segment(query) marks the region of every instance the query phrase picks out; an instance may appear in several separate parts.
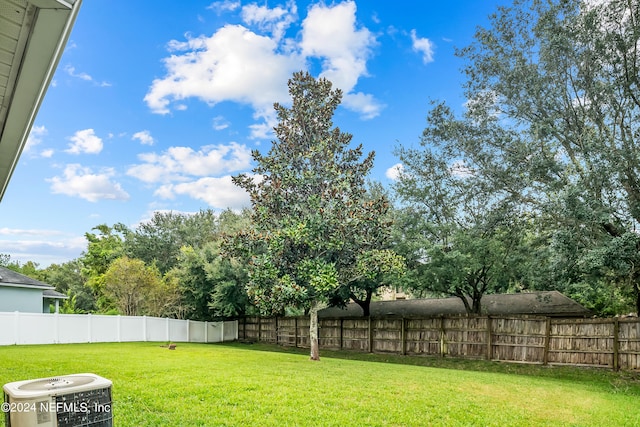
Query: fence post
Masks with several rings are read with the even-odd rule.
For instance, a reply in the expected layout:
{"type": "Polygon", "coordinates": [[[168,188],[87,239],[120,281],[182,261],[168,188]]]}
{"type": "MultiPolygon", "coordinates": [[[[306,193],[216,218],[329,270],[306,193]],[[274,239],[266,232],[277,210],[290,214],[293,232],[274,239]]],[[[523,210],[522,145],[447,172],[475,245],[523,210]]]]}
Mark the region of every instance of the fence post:
{"type": "Polygon", "coordinates": [[[87,324],[88,342],[91,343],[92,341],[92,317],[91,313],[88,313],[87,316],[87,324]]]}
{"type": "Polygon", "coordinates": [[[261,342],[261,316],[258,316],[258,342],[261,342]]]}
{"type": "Polygon", "coordinates": [[[121,315],[117,315],[117,341],[119,342],[123,341],[121,339],[121,315]]]}
{"type": "Polygon", "coordinates": [[[487,352],[486,357],[488,361],[492,360],[492,320],[491,316],[487,316],[487,352]]]}
{"type": "Polygon", "coordinates": [[[406,320],[403,316],[401,322],[401,353],[403,356],[406,355],[406,320]]]}
{"type": "Polygon", "coordinates": [[[339,347],[341,351],[343,348],[343,327],[344,319],[342,318],[340,318],[340,331],[339,340],[340,338],[339,347]]]}
{"type": "Polygon", "coordinates": [[[619,369],[619,318],[616,317],[614,320],[613,343],[613,370],[618,371],[619,369]]]}
{"type": "Polygon", "coordinates": [[[373,335],[372,320],[370,315],[368,318],[368,352],[371,353],[373,352],[373,335]]]}
{"type": "Polygon", "coordinates": [[[295,317],[294,320],[294,347],[298,348],[298,317],[295,317]]]}
{"type": "Polygon", "coordinates": [[[19,344],[19,322],[20,324],[19,317],[19,311],[15,311],[14,314],[14,344],[17,345],[19,344]]]}
{"type": "Polygon", "coordinates": [[[548,363],[548,358],[550,346],[551,321],[551,317],[547,317],[546,320],[545,343],[544,348],[543,361],[543,365],[547,365],[548,363]]]}
{"type": "Polygon", "coordinates": [[[446,337],[444,326],[444,317],[440,315],[440,355],[443,359],[445,356],[447,351],[445,339],[446,337]]]}
{"type": "Polygon", "coordinates": [[[278,338],[279,333],[278,326],[278,316],[275,316],[275,333],[276,345],[280,344],[279,343],[279,336],[278,338]]]}
{"type": "MultiPolygon", "coordinates": [[[[59,314],[60,313],[56,312],[54,314],[54,323],[55,321],[54,327],[55,335],[55,339],[54,343],[60,343],[60,339],[59,334],[60,336],[59,327],[59,314]]],[[[55,301],[58,302],[58,300],[55,301]]]]}

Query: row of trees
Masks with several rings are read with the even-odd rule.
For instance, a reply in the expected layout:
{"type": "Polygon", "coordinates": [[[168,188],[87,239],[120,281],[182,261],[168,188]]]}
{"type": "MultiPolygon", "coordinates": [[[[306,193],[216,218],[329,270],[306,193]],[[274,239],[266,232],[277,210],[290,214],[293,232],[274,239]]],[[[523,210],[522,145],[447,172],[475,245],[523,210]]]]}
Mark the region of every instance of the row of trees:
{"type": "Polygon", "coordinates": [[[208,210],[192,214],[158,212],[149,220],[132,229],[120,224],[110,226],[103,224],[86,233],[87,248],[81,257],[63,264],[54,264],[40,270],[31,261],[23,264],[11,261],[8,255],[0,256],[0,264],[55,286],[57,290],[71,296],[62,309],[68,312],[94,312],[162,316],[203,320],[244,315],[251,308],[244,290],[246,271],[236,260],[223,257],[220,250],[224,235],[234,233],[248,224],[249,214],[245,211],[237,213],[229,210],[219,213],[208,210]]]}
{"type": "Polygon", "coordinates": [[[572,0],[554,1],[516,0],[512,6],[501,8],[491,19],[491,27],[477,31],[473,44],[457,53],[466,60],[466,109],[462,115],[443,102],[435,102],[429,112],[420,150],[401,148],[397,152],[406,168],[397,190],[423,223],[430,266],[425,274],[445,292],[474,294],[474,305],[481,292],[504,288],[505,283],[516,281],[524,288],[561,290],[602,313],[611,314],[627,309],[640,312],[640,236],[637,229],[640,219],[640,156],[637,144],[640,133],[640,62],[638,52],[640,37],[640,3],[636,1],[610,0],[600,2],[572,0]],[[462,276],[455,265],[468,266],[462,276]]]}
{"type": "Polygon", "coordinates": [[[271,314],[294,310],[311,314],[312,359],[318,358],[314,325],[319,307],[356,301],[367,315],[370,301],[382,285],[401,287],[418,295],[460,297],[469,313],[481,313],[481,296],[487,293],[558,289],[601,315],[640,311],[640,237],[635,229],[640,220],[640,157],[636,145],[639,129],[640,96],[638,52],[640,33],[638,2],[611,0],[603,2],[516,0],[513,6],[498,9],[488,29],[479,29],[473,44],[457,53],[467,61],[466,108],[461,114],[443,102],[433,101],[419,148],[398,147],[396,153],[404,166],[393,190],[395,205],[386,189],[366,181],[374,160],[374,153],[365,154],[361,146],[350,148],[351,136],[333,125],[332,118],[342,96],[328,81],[297,72],[290,81],[291,107],[275,104],[279,124],[269,153],[252,152],[256,169],[233,180],[251,195],[251,209],[239,213],[203,211],[193,215],[161,213],[132,230],[122,225],[100,225],[86,235],[89,247],[80,259],[39,271],[30,263],[18,267],[72,295],[68,309],[175,316],[202,320],[243,315],[253,310],[271,314]]]}

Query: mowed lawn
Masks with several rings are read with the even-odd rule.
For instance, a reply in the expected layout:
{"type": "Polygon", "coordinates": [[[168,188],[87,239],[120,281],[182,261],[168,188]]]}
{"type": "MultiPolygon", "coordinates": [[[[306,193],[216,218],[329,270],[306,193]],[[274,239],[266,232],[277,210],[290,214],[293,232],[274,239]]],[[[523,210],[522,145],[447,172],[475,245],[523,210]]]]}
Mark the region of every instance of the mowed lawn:
{"type": "Polygon", "coordinates": [[[162,348],[159,343],[110,343],[106,344],[85,344],[0,347],[0,383],[75,373],[91,372],[113,380],[113,406],[115,425],[120,426],[567,426],[640,426],[640,385],[637,375],[575,368],[526,367],[486,362],[473,362],[344,353],[321,351],[321,362],[311,362],[301,350],[283,350],[274,346],[241,344],[215,345],[178,343],[175,351],[162,348]]]}

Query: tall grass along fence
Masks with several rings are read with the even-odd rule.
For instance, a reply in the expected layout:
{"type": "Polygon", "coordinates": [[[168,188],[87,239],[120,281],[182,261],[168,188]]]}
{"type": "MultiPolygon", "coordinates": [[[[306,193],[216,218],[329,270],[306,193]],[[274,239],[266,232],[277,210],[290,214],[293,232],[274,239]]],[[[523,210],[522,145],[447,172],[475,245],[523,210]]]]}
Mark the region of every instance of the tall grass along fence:
{"type": "Polygon", "coordinates": [[[141,316],[117,316],[82,314],[50,314],[11,312],[0,312],[0,345],[109,342],[146,341],[170,342],[195,342],[208,343],[238,340],[238,321],[212,322],[205,322],[141,316]]]}
{"type": "MultiPolygon", "coordinates": [[[[319,343],[321,348],[339,350],[351,350],[365,352],[468,358],[522,363],[600,367],[629,370],[640,370],[640,318],[584,319],[560,319],[545,317],[517,317],[482,316],[478,317],[372,318],[319,318],[319,343]]],[[[239,339],[274,343],[286,346],[309,347],[309,319],[305,317],[248,317],[239,321],[239,339]]]]}

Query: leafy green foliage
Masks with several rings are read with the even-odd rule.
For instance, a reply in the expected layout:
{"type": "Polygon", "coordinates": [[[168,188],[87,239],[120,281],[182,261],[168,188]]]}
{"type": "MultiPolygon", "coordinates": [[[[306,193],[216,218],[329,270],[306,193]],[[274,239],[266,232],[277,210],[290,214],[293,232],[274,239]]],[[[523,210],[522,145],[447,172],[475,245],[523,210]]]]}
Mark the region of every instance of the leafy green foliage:
{"type": "Polygon", "coordinates": [[[44,282],[54,286],[58,292],[66,294],[70,299],[63,301],[63,312],[82,313],[96,311],[96,300],[91,289],[87,285],[87,278],[82,274],[83,265],[80,259],[75,259],[62,264],[52,264],[43,271],[44,277],[44,282]]]}
{"type": "Polygon", "coordinates": [[[104,294],[112,301],[119,312],[125,315],[134,316],[146,314],[157,315],[155,302],[161,295],[163,291],[161,276],[155,266],[146,266],[143,261],[124,256],[113,261],[104,275],[104,294]]]}
{"type": "MultiPolygon", "coordinates": [[[[538,235],[534,239],[545,240],[553,251],[542,265],[531,266],[545,273],[547,283],[538,282],[536,286],[562,286],[583,283],[599,286],[628,287],[635,298],[638,312],[640,303],[640,245],[621,245],[618,239],[631,240],[640,221],[640,159],[637,155],[637,136],[640,131],[640,58],[637,53],[640,9],[638,2],[614,0],[604,2],[516,0],[512,6],[499,8],[487,28],[478,29],[473,44],[457,53],[467,61],[465,93],[468,100],[464,115],[458,118],[445,103],[435,103],[427,118],[428,126],[423,135],[427,153],[417,157],[409,150],[403,150],[400,157],[421,159],[408,165],[411,172],[402,191],[412,193],[412,187],[423,188],[434,202],[421,212],[428,224],[446,223],[461,212],[493,212],[492,216],[518,217],[525,222],[534,221],[538,235]],[[560,254],[557,249],[569,250],[560,254]]],[[[441,244],[449,229],[428,230],[441,244]]],[[[476,222],[466,213],[457,226],[476,222]]]]}
{"type": "Polygon", "coordinates": [[[140,259],[149,264],[155,263],[162,275],[177,265],[182,246],[190,246],[196,248],[201,248],[208,242],[213,240],[215,235],[218,231],[218,216],[212,210],[203,210],[193,214],[189,214],[173,212],[155,212],[151,219],[142,223],[132,232],[127,235],[125,241],[125,251],[128,256],[140,259]]]}
{"type": "Polygon", "coordinates": [[[516,2],[513,7],[502,9],[492,21],[492,28],[478,31],[476,43],[461,53],[469,59],[467,92],[470,100],[482,93],[492,93],[493,105],[480,102],[469,110],[468,118],[482,125],[508,127],[518,136],[518,151],[504,141],[497,141],[492,148],[513,169],[518,168],[521,173],[520,195],[527,194],[535,203],[536,208],[562,229],[561,234],[572,236],[574,254],[564,254],[578,261],[577,265],[566,265],[565,269],[574,269],[579,282],[625,284],[635,293],[637,308],[640,312],[640,272],[634,267],[640,263],[640,245],[620,245],[620,239],[631,241],[640,218],[640,182],[637,178],[640,171],[640,160],[637,155],[637,135],[640,130],[639,59],[637,51],[640,5],[636,2],[614,0],[605,2],[516,2]],[[500,112],[492,118],[488,110],[500,112]]]}
{"type": "Polygon", "coordinates": [[[251,310],[247,294],[244,289],[247,280],[245,268],[236,259],[224,257],[220,251],[220,241],[211,241],[198,250],[188,246],[182,248],[178,266],[171,271],[178,281],[184,313],[184,317],[195,320],[212,320],[218,318],[231,318],[245,315],[251,310]]]}
{"type": "Polygon", "coordinates": [[[459,126],[442,105],[437,105],[429,118],[429,126],[424,132],[420,149],[399,147],[396,151],[405,167],[395,185],[396,192],[405,205],[398,223],[400,230],[396,235],[398,246],[410,263],[412,270],[404,285],[419,295],[454,296],[460,298],[468,313],[481,314],[481,297],[487,293],[505,292],[514,288],[516,283],[524,281],[526,275],[519,271],[522,253],[526,252],[526,222],[520,216],[508,194],[502,194],[490,180],[464,159],[459,146],[466,139],[459,126]]]}
{"type": "Polygon", "coordinates": [[[104,223],[93,228],[93,230],[97,230],[100,234],[88,233],[84,233],[88,243],[87,249],[81,258],[83,266],[82,274],[87,278],[87,285],[92,291],[96,299],[96,304],[100,310],[105,311],[114,308],[113,302],[104,294],[104,277],[112,262],[121,257],[124,253],[124,247],[123,245],[124,237],[129,230],[122,224],[115,224],[112,228],[104,223]]]}
{"type": "MultiPolygon", "coordinates": [[[[287,306],[302,307],[310,310],[311,322],[312,359],[317,357],[317,332],[314,327],[318,306],[339,294],[338,289],[350,286],[365,275],[355,267],[359,258],[370,252],[370,262],[384,263],[392,257],[373,257],[371,250],[380,249],[381,241],[376,238],[376,233],[384,233],[386,229],[378,227],[388,205],[385,199],[367,200],[364,179],[373,166],[374,153],[370,153],[363,158],[362,145],[348,149],[352,136],[333,126],[332,117],[341,100],[341,91],[332,89],[331,83],[325,79],[315,79],[307,73],[296,73],[289,81],[289,91],[292,98],[291,108],[275,104],[278,121],[275,131],[277,139],[266,156],[253,151],[255,177],[245,174],[234,177],[234,183],[249,192],[254,210],[252,218],[254,229],[237,235],[230,245],[233,251],[248,260],[249,270],[248,293],[262,311],[268,313],[283,313],[287,306]]],[[[375,270],[378,264],[368,266],[375,270]]]]}

